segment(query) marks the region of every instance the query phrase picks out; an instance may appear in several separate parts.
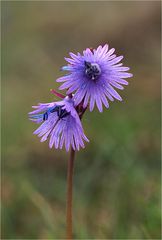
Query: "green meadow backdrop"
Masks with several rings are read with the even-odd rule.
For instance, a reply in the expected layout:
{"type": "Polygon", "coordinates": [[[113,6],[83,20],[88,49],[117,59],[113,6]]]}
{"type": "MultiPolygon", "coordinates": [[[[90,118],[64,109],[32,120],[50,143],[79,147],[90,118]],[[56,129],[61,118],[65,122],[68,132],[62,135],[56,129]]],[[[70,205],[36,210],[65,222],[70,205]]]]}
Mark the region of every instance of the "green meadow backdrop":
{"type": "Polygon", "coordinates": [[[66,174],[68,154],[66,152],[48,148],[48,142],[40,143],[38,138],[32,134],[37,125],[29,121],[27,113],[31,110],[31,106],[41,102],[48,102],[58,100],[50,92],[51,87],[57,89],[59,84],[54,81],[63,74],[59,68],[65,64],[64,56],[68,57],[68,52],[81,52],[87,47],[95,48],[99,45],[107,43],[116,49],[117,55],[124,55],[123,65],[130,67],[134,76],[124,91],[119,91],[123,98],[123,102],[114,102],[101,114],[95,109],[92,113],[86,112],[83,119],[84,128],[90,142],[85,149],[77,153],[75,164],[74,189],[74,235],[76,239],[160,239],[160,133],[160,1],[89,1],[83,2],[63,1],[2,1],[2,64],[1,68],[2,76],[2,198],[2,239],[63,239],[65,235],[66,174]]]}

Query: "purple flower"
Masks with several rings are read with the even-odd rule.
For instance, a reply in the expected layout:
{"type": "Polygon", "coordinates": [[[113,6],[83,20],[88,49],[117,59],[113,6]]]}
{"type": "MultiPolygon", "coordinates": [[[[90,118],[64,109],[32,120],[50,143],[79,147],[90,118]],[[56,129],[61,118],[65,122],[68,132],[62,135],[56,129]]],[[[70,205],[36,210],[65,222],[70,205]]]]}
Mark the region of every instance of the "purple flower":
{"type": "Polygon", "coordinates": [[[117,56],[113,54],[115,50],[114,48],[108,50],[108,46],[107,43],[104,47],[100,46],[95,50],[88,48],[84,51],[82,56],[80,53],[75,54],[70,53],[71,58],[64,58],[69,64],[61,69],[71,72],[68,74],[58,79],[57,78],[57,82],[65,82],[60,86],[59,90],[68,89],[67,94],[75,92],[74,100],[76,106],[83,101],[83,107],[86,107],[89,102],[90,111],[94,110],[94,106],[96,102],[96,105],[101,113],[103,109],[102,104],[104,104],[108,109],[109,105],[108,100],[113,101],[116,99],[122,101],[121,97],[114,88],[123,90],[125,88],[121,85],[128,85],[128,82],[124,78],[132,77],[132,74],[125,72],[130,69],[127,67],[122,67],[123,63],[119,63],[123,58],[123,56],[117,56]]]}
{"type": "Polygon", "coordinates": [[[88,142],[89,142],[83,131],[82,125],[79,117],[77,112],[74,107],[74,103],[73,99],[67,96],[67,97],[62,100],[63,101],[48,103],[47,103],[42,104],[41,102],[38,106],[33,106],[36,110],[33,111],[29,113],[29,119],[37,123],[43,123],[39,127],[34,133],[41,137],[41,142],[42,142],[46,141],[48,137],[50,138],[49,143],[49,147],[52,148],[54,144],[55,148],[58,148],[62,149],[63,145],[65,145],[66,151],[69,151],[71,145],[74,150],[79,150],[81,146],[83,149],[84,147],[83,139],[88,142]]]}

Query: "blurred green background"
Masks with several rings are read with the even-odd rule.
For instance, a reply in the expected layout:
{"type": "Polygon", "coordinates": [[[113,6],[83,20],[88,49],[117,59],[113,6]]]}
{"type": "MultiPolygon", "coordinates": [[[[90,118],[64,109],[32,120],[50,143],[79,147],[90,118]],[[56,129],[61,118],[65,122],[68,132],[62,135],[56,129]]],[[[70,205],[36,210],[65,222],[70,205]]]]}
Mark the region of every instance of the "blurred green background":
{"type": "Polygon", "coordinates": [[[51,87],[57,89],[59,85],[54,80],[64,74],[58,69],[65,64],[64,58],[70,50],[75,53],[80,52],[87,47],[95,48],[100,44],[106,43],[115,48],[118,55],[124,55],[124,66],[131,66],[131,71],[134,75],[126,89],[120,92],[125,101],[111,103],[110,108],[101,114],[96,110],[92,113],[86,112],[83,121],[85,131],[90,141],[86,148],[78,153],[75,163],[74,192],[74,235],[76,239],[160,239],[160,114],[160,1],[116,1],[112,2],[94,1],[85,2],[19,1],[2,1],[2,8],[2,239],[63,239],[65,235],[66,176],[68,155],[65,151],[49,150],[47,142],[41,144],[38,138],[31,133],[38,127],[28,120],[27,112],[31,111],[31,106],[40,102],[48,102],[57,100],[49,91],[51,87]]]}

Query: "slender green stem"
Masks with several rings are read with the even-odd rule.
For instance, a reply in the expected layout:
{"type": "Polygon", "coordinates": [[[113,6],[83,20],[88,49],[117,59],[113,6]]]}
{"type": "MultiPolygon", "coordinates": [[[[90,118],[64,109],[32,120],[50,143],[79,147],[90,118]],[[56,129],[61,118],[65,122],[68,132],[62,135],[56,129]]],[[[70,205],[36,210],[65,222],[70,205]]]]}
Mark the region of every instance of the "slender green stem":
{"type": "Polygon", "coordinates": [[[68,161],[68,165],[67,178],[67,197],[66,214],[66,222],[67,226],[66,233],[66,238],[70,240],[72,240],[72,206],[73,190],[73,178],[74,164],[75,152],[71,147],[70,157],[68,161]]]}

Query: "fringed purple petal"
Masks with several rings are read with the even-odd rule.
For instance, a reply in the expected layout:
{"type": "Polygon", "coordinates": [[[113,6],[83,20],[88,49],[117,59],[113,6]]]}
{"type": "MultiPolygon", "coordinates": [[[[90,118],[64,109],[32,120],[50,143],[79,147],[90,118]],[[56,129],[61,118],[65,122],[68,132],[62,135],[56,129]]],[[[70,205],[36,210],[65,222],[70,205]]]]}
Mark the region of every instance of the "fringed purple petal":
{"type": "Polygon", "coordinates": [[[34,135],[35,134],[42,139],[39,141],[43,142],[47,140],[49,137],[49,147],[52,148],[53,146],[57,149],[58,148],[62,149],[63,146],[65,146],[66,151],[70,151],[69,150],[71,146],[74,150],[78,150],[81,148],[79,147],[84,147],[84,143],[83,140],[87,141],[88,142],[89,141],[85,135],[83,131],[82,125],[78,114],[74,106],[74,99],[67,96],[61,101],[45,104],[39,104],[38,108],[37,109],[29,114],[31,120],[37,122],[44,122],[34,131],[34,135]],[[60,113],[56,111],[64,111],[62,112],[66,114],[60,115],[59,116],[60,113]],[[40,112],[45,109],[45,114],[40,112]],[[51,108],[52,105],[55,108],[51,108]]]}
{"type": "Polygon", "coordinates": [[[119,62],[123,59],[123,56],[116,56],[114,48],[109,49],[109,47],[106,43],[103,47],[99,46],[96,50],[88,48],[83,51],[83,55],[79,54],[75,54],[71,52],[69,54],[71,58],[64,58],[68,63],[68,67],[72,66],[70,71],[69,69],[69,74],[65,76],[58,79],[57,82],[65,82],[60,86],[60,90],[67,89],[67,94],[75,93],[74,94],[75,107],[83,101],[83,107],[89,106],[90,111],[93,111],[95,104],[101,113],[103,110],[103,104],[107,109],[109,106],[108,100],[113,101],[116,99],[122,101],[121,97],[114,88],[122,90],[125,88],[121,85],[128,85],[128,82],[124,79],[134,76],[126,71],[129,71],[129,67],[123,67],[123,63],[119,62]],[[88,64],[84,65],[86,61],[88,64]],[[98,72],[95,72],[97,68],[98,72]]]}

